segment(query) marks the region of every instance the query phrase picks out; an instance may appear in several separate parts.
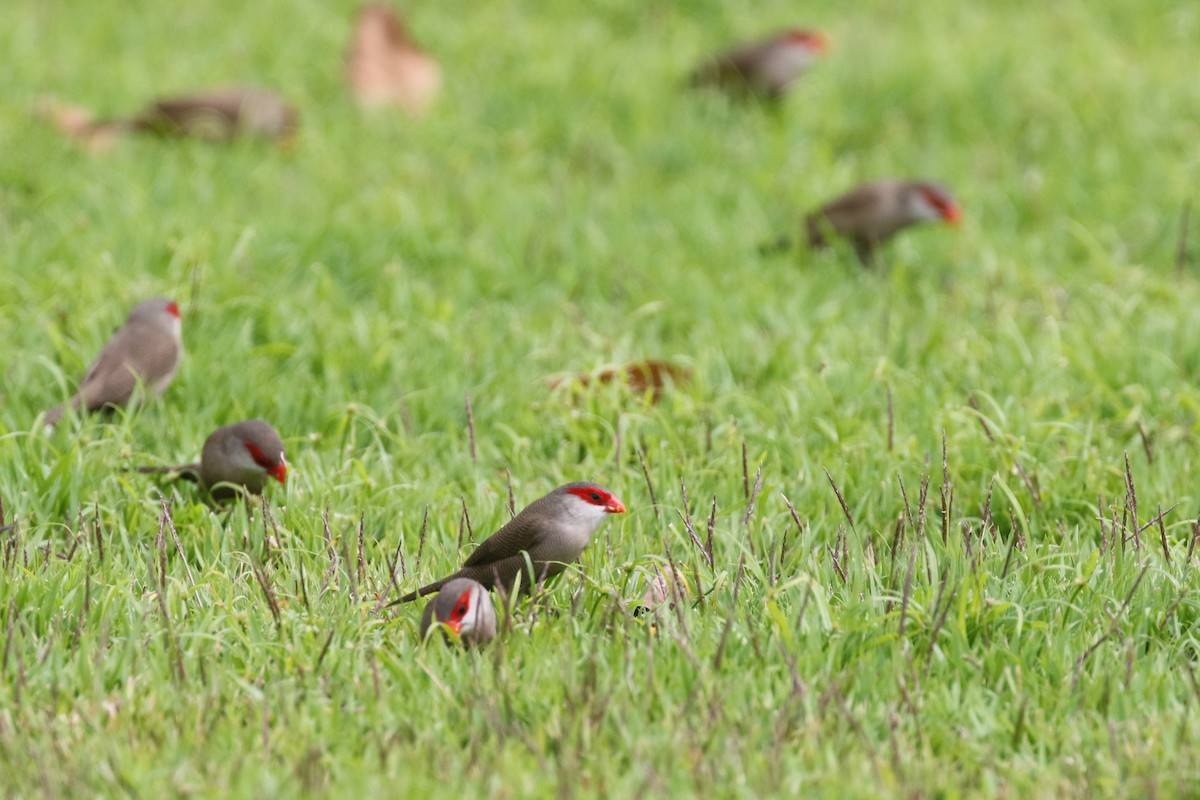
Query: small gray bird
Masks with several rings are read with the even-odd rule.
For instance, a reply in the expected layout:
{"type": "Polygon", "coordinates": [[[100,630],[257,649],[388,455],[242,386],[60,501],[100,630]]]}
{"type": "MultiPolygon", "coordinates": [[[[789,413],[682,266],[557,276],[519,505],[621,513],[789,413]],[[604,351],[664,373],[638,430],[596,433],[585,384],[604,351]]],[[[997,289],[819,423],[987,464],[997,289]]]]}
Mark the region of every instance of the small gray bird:
{"type": "Polygon", "coordinates": [[[173,379],[182,354],[181,317],[177,303],[166,298],[159,297],[140,303],[131,310],[123,326],[114,334],[88,369],[77,393],[66,403],[46,411],[44,422],[48,428],[57,425],[68,406],[89,412],[130,404],[140,383],[151,398],[161,394],[173,379]]]}
{"type": "Polygon", "coordinates": [[[221,141],[243,136],[270,138],[288,142],[298,128],[298,114],[277,92],[259,87],[247,86],[220,88],[155,100],[133,116],[93,121],[87,112],[77,108],[67,107],[48,110],[50,115],[64,131],[98,149],[109,147],[118,135],[133,132],[142,132],[168,136],[179,136],[221,141]]]}
{"type": "Polygon", "coordinates": [[[268,478],[273,477],[283,485],[286,480],[287,467],[282,440],[274,428],[266,421],[254,419],[220,427],[206,439],[199,462],[169,467],[140,467],[138,472],[154,474],[172,474],[197,483],[217,500],[225,499],[241,495],[243,490],[252,494],[261,494],[268,478]]]}
{"type": "MultiPolygon", "coordinates": [[[[948,189],[937,183],[921,180],[884,179],[862,184],[811,213],[805,219],[805,235],[809,246],[816,248],[827,246],[833,236],[848,239],[864,266],[872,263],[877,248],[901,230],[919,223],[939,220],[957,226],[963,213],[948,189]]],[[[789,236],[764,250],[787,249],[795,243],[789,236]]]]}
{"type": "Polygon", "coordinates": [[[407,602],[438,591],[450,581],[462,577],[474,579],[490,590],[499,585],[510,591],[518,575],[524,575],[522,591],[529,592],[532,583],[555,576],[578,558],[609,513],[625,513],[625,506],[612,492],[594,483],[576,482],[562,486],[530,504],[508,523],[478,546],[458,572],[407,594],[388,605],[407,602]],[[533,567],[533,580],[527,574],[527,558],[533,567]]]}
{"type": "Polygon", "coordinates": [[[779,32],[765,39],[741,45],[713,57],[699,65],[690,75],[691,86],[706,86],[719,88],[736,96],[755,97],[772,101],[780,100],[790,85],[814,63],[829,47],[829,38],[819,31],[795,29],[779,32]]]}
{"type": "Polygon", "coordinates": [[[495,608],[487,589],[480,583],[468,578],[456,578],[447,582],[438,593],[425,607],[420,624],[422,640],[426,637],[430,627],[436,623],[443,625],[459,637],[462,643],[468,646],[485,644],[494,638],[497,624],[495,608]]]}

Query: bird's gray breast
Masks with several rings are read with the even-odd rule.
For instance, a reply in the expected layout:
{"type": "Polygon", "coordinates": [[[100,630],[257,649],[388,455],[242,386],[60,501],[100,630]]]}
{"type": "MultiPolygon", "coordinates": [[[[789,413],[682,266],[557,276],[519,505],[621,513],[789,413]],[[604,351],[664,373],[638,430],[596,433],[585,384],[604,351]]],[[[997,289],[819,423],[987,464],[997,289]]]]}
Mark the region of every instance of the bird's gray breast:
{"type": "Polygon", "coordinates": [[[563,524],[557,525],[548,532],[536,548],[537,552],[532,554],[537,560],[544,561],[568,563],[574,562],[588,545],[592,536],[599,525],[599,520],[593,523],[591,519],[571,518],[563,524]]]}

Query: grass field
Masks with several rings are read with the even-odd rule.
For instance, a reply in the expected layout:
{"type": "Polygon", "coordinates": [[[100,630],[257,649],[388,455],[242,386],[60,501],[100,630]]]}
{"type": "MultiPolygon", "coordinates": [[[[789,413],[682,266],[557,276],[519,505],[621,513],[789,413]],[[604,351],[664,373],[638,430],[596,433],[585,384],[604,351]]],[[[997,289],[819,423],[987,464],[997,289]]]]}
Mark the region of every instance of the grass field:
{"type": "Polygon", "coordinates": [[[442,60],[447,88],[428,119],[356,114],[342,86],[341,63],[353,2],[62,3],[14,0],[0,29],[0,441],[0,498],[10,530],[0,535],[0,788],[7,796],[801,797],[1183,797],[1200,795],[1200,560],[1193,521],[1200,510],[1200,247],[1177,267],[1178,222],[1200,179],[1199,6],[1170,0],[815,4],[448,2],[405,5],[417,38],[442,60]],[[541,605],[521,607],[489,650],[466,653],[418,643],[419,606],[377,611],[398,548],[397,585],[407,589],[452,571],[476,541],[507,521],[508,475],[518,508],[569,479],[607,484],[631,510],[608,524],[541,605]],[[292,149],[131,139],[104,156],[83,151],[34,117],[46,94],[116,115],[162,93],[250,80],[277,87],[302,109],[302,132],[292,149]],[[757,247],[854,182],[885,175],[936,177],[956,190],[966,224],[913,230],[885,250],[882,269],[864,272],[848,251],[763,258],[757,247]],[[162,401],[107,422],[92,417],[44,435],[34,417],[66,396],[131,305],[162,293],[183,306],[186,359],[162,401]],[[177,540],[163,526],[159,484],[125,467],[192,459],[213,427],[259,415],[283,432],[293,473],[261,506],[210,511],[188,485],[165,487],[177,540]],[[776,113],[678,89],[693,61],[728,42],[794,23],[827,30],[835,46],[776,113]],[[687,364],[696,378],[655,405],[610,385],[573,398],[546,379],[650,355],[687,364]],[[700,597],[649,622],[627,612],[655,563],[680,562],[700,597]],[[684,518],[712,545],[712,566],[691,541],[684,518]]]}

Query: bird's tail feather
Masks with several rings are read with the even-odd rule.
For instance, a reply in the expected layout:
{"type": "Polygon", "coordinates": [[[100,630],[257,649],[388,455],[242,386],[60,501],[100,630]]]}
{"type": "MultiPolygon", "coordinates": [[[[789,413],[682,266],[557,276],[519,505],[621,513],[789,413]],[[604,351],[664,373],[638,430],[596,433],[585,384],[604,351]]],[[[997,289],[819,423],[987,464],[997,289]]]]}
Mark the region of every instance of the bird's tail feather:
{"type": "Polygon", "coordinates": [[[61,420],[65,412],[65,405],[58,405],[47,411],[44,416],[44,425],[48,428],[53,428],[57,426],[61,420]]]}
{"type": "Polygon", "coordinates": [[[140,466],[136,468],[137,472],[145,474],[164,474],[190,481],[195,483],[199,483],[200,477],[200,464],[195,463],[191,464],[168,466],[140,466]]]}
{"type": "Polygon", "coordinates": [[[416,600],[420,597],[438,592],[447,582],[458,576],[456,574],[427,585],[408,593],[389,603],[385,607],[391,607],[416,600]]]}

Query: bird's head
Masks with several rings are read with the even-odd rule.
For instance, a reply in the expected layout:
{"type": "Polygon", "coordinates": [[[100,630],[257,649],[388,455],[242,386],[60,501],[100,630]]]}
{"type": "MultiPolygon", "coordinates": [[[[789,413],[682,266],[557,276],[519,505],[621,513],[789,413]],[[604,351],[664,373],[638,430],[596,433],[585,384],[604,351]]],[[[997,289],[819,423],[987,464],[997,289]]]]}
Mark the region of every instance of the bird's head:
{"type": "Polygon", "coordinates": [[[177,329],[181,321],[181,312],[177,302],[164,297],[156,297],[138,304],[131,309],[127,318],[127,322],[147,322],[152,324],[166,326],[177,329]]]}
{"type": "Polygon", "coordinates": [[[544,525],[566,532],[574,539],[584,538],[585,543],[610,514],[625,513],[626,507],[612,492],[600,485],[588,482],[576,482],[561,486],[529,506],[522,512],[522,516],[528,515],[539,525],[544,525]]]}
{"type": "Polygon", "coordinates": [[[612,492],[601,486],[593,483],[580,482],[565,485],[555,492],[561,494],[567,507],[574,513],[587,516],[594,516],[601,519],[607,514],[618,513],[624,513],[626,509],[623,503],[612,492]]]}
{"type": "Polygon", "coordinates": [[[822,32],[806,29],[793,29],[785,32],[781,35],[781,40],[786,45],[803,49],[817,55],[824,54],[830,46],[830,38],[822,32]]]}
{"type": "Polygon", "coordinates": [[[242,443],[255,465],[284,485],[286,481],[287,465],[282,448],[273,456],[267,451],[263,450],[256,442],[250,439],[243,439],[242,443]]]}
{"type": "Polygon", "coordinates": [[[236,460],[242,463],[247,470],[268,474],[284,485],[286,481],[287,469],[283,442],[273,427],[263,420],[255,419],[233,425],[228,429],[230,437],[233,441],[226,447],[226,451],[233,450],[236,460]]]}
{"type": "Polygon", "coordinates": [[[408,43],[408,37],[403,23],[394,10],[382,4],[372,3],[361,7],[355,27],[355,36],[358,47],[385,48],[401,47],[408,43]]]}
{"type": "Polygon", "coordinates": [[[483,643],[495,636],[496,614],[490,595],[480,583],[464,577],[448,582],[432,600],[435,619],[456,635],[461,641],[483,643]]]}
{"type": "Polygon", "coordinates": [[[962,212],[960,207],[946,188],[937,184],[928,182],[915,183],[907,196],[907,210],[915,220],[934,221],[940,220],[951,225],[957,225],[961,220],[962,212]]]}

